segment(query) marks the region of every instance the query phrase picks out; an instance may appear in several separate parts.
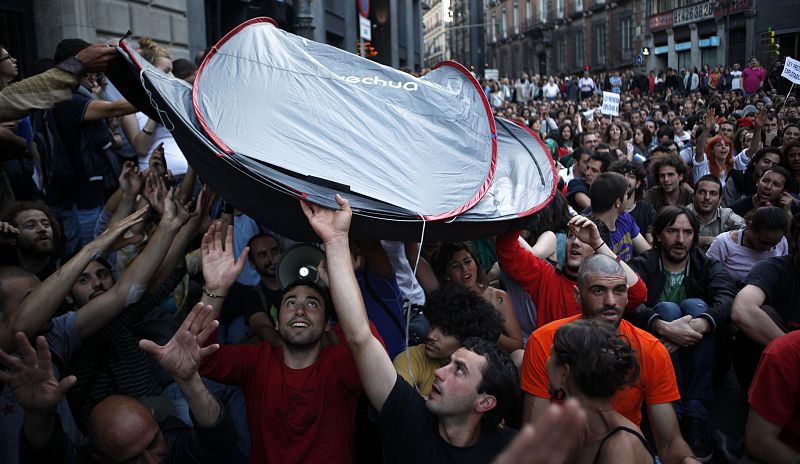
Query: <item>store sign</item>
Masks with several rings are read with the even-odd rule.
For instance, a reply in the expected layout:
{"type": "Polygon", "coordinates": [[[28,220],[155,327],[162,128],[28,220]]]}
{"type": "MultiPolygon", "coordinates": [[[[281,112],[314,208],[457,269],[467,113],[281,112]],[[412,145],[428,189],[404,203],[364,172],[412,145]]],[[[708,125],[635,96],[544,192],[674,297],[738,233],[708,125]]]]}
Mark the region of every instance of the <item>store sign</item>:
{"type": "Polygon", "coordinates": [[[699,40],[699,48],[715,47],[719,46],[720,41],[718,36],[713,36],[706,39],[703,39],[699,40]]]}
{"type": "Polygon", "coordinates": [[[737,13],[748,10],[752,8],[752,0],[728,0],[724,2],[718,2],[717,1],[718,5],[715,11],[715,16],[719,17],[732,14],[737,13]]]}
{"type": "Polygon", "coordinates": [[[677,26],[693,23],[704,20],[714,18],[714,7],[710,1],[709,1],[674,10],[672,14],[673,18],[672,25],[677,26]]]}
{"type": "Polygon", "coordinates": [[[672,26],[672,13],[668,12],[652,16],[649,19],[649,26],[651,31],[655,31],[668,28],[672,26]]]}

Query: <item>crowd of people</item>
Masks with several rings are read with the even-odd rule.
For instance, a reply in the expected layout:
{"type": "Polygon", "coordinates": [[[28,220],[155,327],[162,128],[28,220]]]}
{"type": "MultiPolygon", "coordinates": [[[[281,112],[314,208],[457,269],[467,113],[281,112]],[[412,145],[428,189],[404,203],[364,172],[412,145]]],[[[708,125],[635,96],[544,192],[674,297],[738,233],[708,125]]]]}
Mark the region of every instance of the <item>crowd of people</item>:
{"type": "MultiPolygon", "coordinates": [[[[68,38],[60,43],[53,57],[31,64],[36,74],[21,80],[16,59],[0,44],[0,142],[2,157],[0,236],[0,462],[76,462],[395,462],[600,463],[799,462],[800,446],[800,266],[800,107],[777,76],[752,59],[746,68],[714,66],[646,75],[630,71],[578,76],[537,76],[481,82],[494,114],[526,126],[543,139],[560,182],[552,201],[522,229],[465,243],[413,243],[350,239],[350,203],[337,195],[338,210],[299,202],[325,250],[318,280],[279,281],[276,268],[293,241],[249,217],[203,184],[166,127],[130,104],[101,73],[116,54],[115,48],[68,38]],[[747,411],[746,419],[722,431],[711,429],[721,390],[747,411]],[[601,111],[603,90],[620,94],[619,115],[601,111]]],[[[164,73],[192,83],[197,63],[172,59],[168,50],[150,39],[139,40],[139,54],[164,73]]]]}

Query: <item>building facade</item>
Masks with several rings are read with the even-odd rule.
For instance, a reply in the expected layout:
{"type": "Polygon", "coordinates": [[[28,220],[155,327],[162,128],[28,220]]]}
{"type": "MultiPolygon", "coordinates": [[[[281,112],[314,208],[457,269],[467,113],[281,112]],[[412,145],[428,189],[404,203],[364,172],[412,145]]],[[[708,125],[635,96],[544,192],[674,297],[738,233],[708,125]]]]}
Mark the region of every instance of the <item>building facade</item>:
{"type": "Polygon", "coordinates": [[[450,25],[446,33],[452,59],[462,64],[472,71],[481,76],[486,65],[485,35],[486,33],[485,12],[487,8],[486,0],[451,0],[450,7],[452,16],[450,25]]]}
{"type": "Polygon", "coordinates": [[[424,65],[427,68],[431,68],[443,61],[450,59],[450,54],[447,33],[451,24],[452,13],[450,9],[450,0],[430,0],[429,4],[426,5],[427,9],[423,16],[423,43],[424,65]]]}
{"type": "MultiPolygon", "coordinates": [[[[23,72],[30,72],[30,66],[37,58],[52,57],[57,43],[66,38],[81,38],[90,42],[101,42],[118,39],[131,30],[136,36],[148,36],[171,49],[173,58],[192,58],[241,22],[257,16],[268,16],[276,19],[281,28],[293,31],[300,1],[310,2],[314,40],[327,43],[352,52],[357,52],[359,25],[356,0],[296,0],[289,2],[278,0],[0,0],[0,40],[14,56],[19,57],[23,72]]],[[[372,22],[372,42],[378,52],[372,59],[386,65],[418,69],[422,67],[422,13],[420,0],[372,0],[368,14],[372,22]]]]}
{"type": "Polygon", "coordinates": [[[739,62],[743,68],[752,57],[758,57],[767,67],[775,58],[766,54],[760,40],[760,34],[772,28],[781,47],[781,55],[797,57],[800,50],[800,15],[797,2],[793,0],[715,0],[698,2],[694,0],[649,0],[648,34],[646,38],[647,46],[652,47],[653,53],[647,63],[649,69],[662,70],[668,67],[678,69],[706,65],[731,65],[739,62]]]}
{"type": "Polygon", "coordinates": [[[637,65],[635,59],[643,45],[644,27],[646,17],[645,2],[641,0],[491,0],[487,14],[487,39],[489,67],[498,69],[501,76],[518,77],[523,71],[532,74],[575,74],[587,69],[598,71],[629,68],[637,65]]]}

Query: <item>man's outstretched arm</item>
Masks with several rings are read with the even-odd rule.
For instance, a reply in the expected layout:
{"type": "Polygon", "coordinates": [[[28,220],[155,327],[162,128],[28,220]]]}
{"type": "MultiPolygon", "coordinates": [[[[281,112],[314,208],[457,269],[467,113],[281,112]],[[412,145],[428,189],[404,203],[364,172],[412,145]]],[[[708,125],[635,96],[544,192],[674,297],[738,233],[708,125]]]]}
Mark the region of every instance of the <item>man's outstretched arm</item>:
{"type": "Polygon", "coordinates": [[[338,318],[357,365],[363,387],[373,406],[379,413],[397,381],[397,374],[390,358],[380,341],[371,332],[363,300],[354,272],[349,246],[348,235],[352,214],[349,203],[337,194],[338,210],[333,210],[304,202],[300,203],[311,226],[324,243],[326,252],[326,265],[329,278],[331,295],[338,318]]]}

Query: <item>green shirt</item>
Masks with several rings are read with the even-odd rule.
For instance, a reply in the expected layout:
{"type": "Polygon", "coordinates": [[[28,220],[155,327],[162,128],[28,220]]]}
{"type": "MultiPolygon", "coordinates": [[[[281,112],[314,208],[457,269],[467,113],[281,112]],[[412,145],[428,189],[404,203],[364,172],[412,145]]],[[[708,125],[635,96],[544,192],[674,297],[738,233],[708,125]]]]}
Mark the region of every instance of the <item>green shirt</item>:
{"type": "Polygon", "coordinates": [[[665,287],[658,301],[667,302],[671,302],[679,305],[686,297],[686,290],[683,282],[685,276],[685,272],[671,272],[664,270],[665,280],[665,287]]]}

